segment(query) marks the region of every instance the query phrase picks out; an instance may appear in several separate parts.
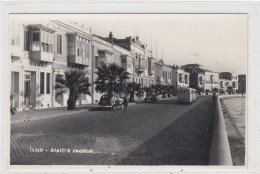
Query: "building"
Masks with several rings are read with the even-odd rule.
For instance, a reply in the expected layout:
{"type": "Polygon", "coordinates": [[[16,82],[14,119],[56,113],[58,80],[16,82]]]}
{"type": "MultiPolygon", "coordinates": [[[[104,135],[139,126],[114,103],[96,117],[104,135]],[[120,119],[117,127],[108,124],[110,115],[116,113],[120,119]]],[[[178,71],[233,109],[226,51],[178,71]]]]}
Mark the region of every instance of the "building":
{"type": "MultiPolygon", "coordinates": [[[[19,110],[25,110],[31,108],[38,109],[62,106],[66,105],[68,94],[57,96],[56,95],[58,91],[55,90],[55,80],[57,76],[63,76],[66,69],[70,67],[75,67],[87,70],[90,77],[91,71],[91,54],[92,37],[90,31],[83,27],[72,23],[68,24],[58,21],[39,21],[40,24],[20,23],[16,21],[9,24],[9,42],[10,74],[11,79],[10,88],[11,86],[10,93],[11,105],[19,110]]],[[[90,96],[85,95],[80,97],[78,104],[88,103],[92,102],[90,96]]]]}
{"type": "Polygon", "coordinates": [[[219,89],[219,73],[210,71],[208,70],[209,71],[205,71],[205,85],[204,89],[209,91],[213,91],[213,89],[219,89]]]}
{"type": "Polygon", "coordinates": [[[242,75],[238,75],[238,91],[244,93],[246,93],[246,75],[244,74],[240,74],[242,75]]]}
{"type": "Polygon", "coordinates": [[[176,89],[185,87],[183,88],[185,88],[189,87],[190,75],[191,74],[187,72],[176,65],[173,65],[172,68],[172,83],[175,88],[176,89]]]}
{"type": "Polygon", "coordinates": [[[163,82],[163,80],[162,73],[163,75],[162,70],[162,66],[163,68],[162,62],[158,61],[156,62],[155,63],[155,74],[154,78],[155,80],[155,84],[162,84],[163,82]]]}
{"type": "Polygon", "coordinates": [[[162,69],[162,76],[163,80],[162,84],[166,86],[172,85],[172,67],[168,65],[164,64],[163,60],[161,60],[162,62],[162,66],[163,64],[162,69]]]}
{"type": "MultiPolygon", "coordinates": [[[[132,83],[133,79],[134,68],[133,61],[133,56],[130,51],[119,46],[115,44],[114,44],[112,40],[110,40],[112,36],[108,39],[102,37],[97,35],[93,35],[93,47],[94,63],[93,61],[94,72],[96,72],[97,72],[97,68],[102,66],[104,64],[109,65],[113,63],[123,67],[130,73],[130,79],[127,81],[132,83]]],[[[93,97],[94,102],[98,102],[100,98],[101,94],[97,92],[94,89],[93,95],[94,93],[94,99],[93,97]]],[[[93,82],[96,80],[97,76],[95,73],[93,75],[93,82]]]]}
{"type": "Polygon", "coordinates": [[[181,66],[181,68],[190,73],[190,87],[193,88],[200,88],[206,90],[211,91],[215,88],[219,89],[219,75],[217,72],[213,72],[209,70],[207,70],[204,66],[197,64],[189,64],[181,66]]]}
{"type": "Polygon", "coordinates": [[[232,88],[232,92],[236,92],[238,89],[238,76],[236,74],[229,72],[220,72],[219,75],[219,85],[221,90],[225,92],[228,92],[228,88],[232,88]]]}
{"type": "Polygon", "coordinates": [[[146,44],[144,44],[140,41],[138,36],[134,38],[130,37],[126,37],[125,39],[118,39],[113,36],[112,32],[111,31],[108,38],[102,38],[105,40],[111,43],[119,46],[131,52],[133,66],[134,68],[134,72],[131,77],[132,79],[133,77],[134,81],[142,85],[142,87],[149,86],[154,83],[154,77],[153,73],[154,67],[154,59],[152,56],[152,52],[148,49],[146,44]],[[150,62],[149,64],[149,60],[150,58],[150,62]],[[151,70],[150,72],[148,71],[151,70]]]}

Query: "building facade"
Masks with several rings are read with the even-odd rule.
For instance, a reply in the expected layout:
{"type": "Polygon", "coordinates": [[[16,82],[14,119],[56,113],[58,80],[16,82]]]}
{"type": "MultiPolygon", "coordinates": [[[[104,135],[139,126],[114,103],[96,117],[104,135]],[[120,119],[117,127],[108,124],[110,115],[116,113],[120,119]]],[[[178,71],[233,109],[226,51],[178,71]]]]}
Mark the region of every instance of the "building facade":
{"type": "MultiPolygon", "coordinates": [[[[57,76],[64,76],[64,71],[70,67],[76,67],[87,70],[90,75],[91,53],[91,47],[92,41],[91,34],[87,32],[87,30],[78,26],[72,26],[75,24],[67,24],[57,21],[42,21],[41,24],[20,23],[16,21],[9,24],[9,42],[10,74],[11,79],[10,88],[10,93],[11,105],[19,110],[26,110],[30,108],[38,109],[62,106],[66,105],[68,94],[56,96],[57,92],[55,89],[55,81],[57,76]]],[[[81,96],[77,104],[87,103],[91,102],[90,96],[81,96]]]]}
{"type": "Polygon", "coordinates": [[[205,69],[205,67],[201,65],[197,64],[189,64],[181,66],[181,68],[190,73],[190,87],[193,88],[200,88],[206,90],[211,91],[215,88],[219,89],[219,75],[217,72],[213,72],[209,70],[205,69]]]}
{"type": "Polygon", "coordinates": [[[118,39],[113,36],[112,32],[110,32],[109,37],[104,39],[127,50],[131,52],[132,61],[134,70],[131,76],[132,79],[143,87],[147,87],[154,83],[154,67],[155,69],[154,63],[154,59],[150,50],[148,49],[146,44],[144,44],[140,41],[138,36],[134,38],[130,37],[127,37],[123,39],[118,39]]]}
{"type": "Polygon", "coordinates": [[[162,66],[163,64],[162,69],[162,76],[163,80],[162,84],[166,86],[173,85],[172,82],[172,67],[168,65],[167,65],[161,60],[162,62],[162,66]]]}
{"type": "MultiPolygon", "coordinates": [[[[130,74],[130,79],[128,79],[128,82],[132,82],[133,80],[134,67],[133,62],[133,56],[130,51],[119,46],[115,44],[111,41],[110,40],[97,35],[93,35],[93,58],[94,60],[93,65],[94,69],[93,80],[94,83],[98,75],[94,72],[97,72],[98,68],[102,66],[104,64],[108,65],[112,64],[116,64],[126,69],[130,74]]],[[[95,103],[99,101],[101,94],[94,90],[93,95],[93,99],[95,103]]],[[[94,87],[95,89],[95,84],[94,87]]]]}
{"type": "Polygon", "coordinates": [[[191,74],[187,72],[179,67],[175,65],[173,65],[172,68],[172,83],[175,88],[176,89],[185,87],[183,88],[185,88],[189,87],[190,75],[191,74]]]}
{"type": "Polygon", "coordinates": [[[240,74],[242,75],[238,75],[238,88],[239,92],[244,93],[246,93],[246,75],[244,74],[240,74]]]}
{"type": "Polygon", "coordinates": [[[229,91],[228,90],[228,88],[232,89],[233,92],[236,92],[238,89],[238,76],[236,74],[229,72],[220,72],[219,75],[219,85],[221,90],[225,92],[229,91]]]}

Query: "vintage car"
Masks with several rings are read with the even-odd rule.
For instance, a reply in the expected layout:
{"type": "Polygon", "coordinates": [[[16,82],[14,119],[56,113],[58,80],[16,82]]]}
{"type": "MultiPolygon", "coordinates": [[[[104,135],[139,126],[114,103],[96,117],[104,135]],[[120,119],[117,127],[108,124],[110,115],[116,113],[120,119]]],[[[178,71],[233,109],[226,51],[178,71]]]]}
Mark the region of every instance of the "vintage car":
{"type": "Polygon", "coordinates": [[[113,94],[111,95],[105,94],[103,95],[102,95],[98,103],[99,106],[102,107],[110,107],[114,110],[117,110],[115,109],[120,108],[121,110],[123,103],[123,99],[118,96],[118,95],[113,94]]]}
{"type": "Polygon", "coordinates": [[[145,98],[144,99],[145,104],[146,103],[150,102],[155,103],[158,101],[157,96],[154,94],[146,94],[145,98]]]}

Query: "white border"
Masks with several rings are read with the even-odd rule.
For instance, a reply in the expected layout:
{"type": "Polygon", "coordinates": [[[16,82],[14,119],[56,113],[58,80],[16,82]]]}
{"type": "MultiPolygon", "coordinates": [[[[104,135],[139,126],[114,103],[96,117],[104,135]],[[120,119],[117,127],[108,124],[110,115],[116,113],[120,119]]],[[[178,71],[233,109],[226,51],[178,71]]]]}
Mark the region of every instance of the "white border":
{"type": "Polygon", "coordinates": [[[29,1],[25,2],[17,1],[6,1],[1,3],[0,33],[1,37],[0,42],[0,60],[1,58],[0,77],[0,130],[1,145],[0,154],[0,162],[1,168],[0,173],[27,173],[31,172],[36,173],[53,172],[57,173],[88,172],[94,173],[99,172],[127,173],[131,172],[150,173],[260,173],[259,163],[260,159],[260,135],[260,120],[258,115],[260,108],[260,89],[259,91],[260,81],[257,77],[260,72],[260,61],[256,61],[260,58],[260,2],[191,2],[155,1],[132,1],[128,2],[124,1],[57,1],[29,1]],[[9,154],[9,139],[9,105],[7,101],[9,101],[9,97],[7,92],[9,75],[8,72],[8,14],[12,13],[248,13],[248,30],[249,34],[248,41],[248,74],[247,78],[248,82],[248,91],[247,95],[248,99],[248,159],[247,168],[243,167],[234,167],[230,168],[222,167],[214,167],[166,166],[147,167],[107,166],[17,166],[9,166],[9,161],[7,161],[9,154]]]}

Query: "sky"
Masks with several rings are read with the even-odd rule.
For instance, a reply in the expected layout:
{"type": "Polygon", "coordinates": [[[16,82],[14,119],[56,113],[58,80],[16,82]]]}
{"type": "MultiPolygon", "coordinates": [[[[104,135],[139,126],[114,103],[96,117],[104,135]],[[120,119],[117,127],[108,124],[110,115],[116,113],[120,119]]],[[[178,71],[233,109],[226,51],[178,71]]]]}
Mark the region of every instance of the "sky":
{"type": "Polygon", "coordinates": [[[157,59],[163,59],[166,64],[171,65],[183,65],[193,63],[197,63],[205,66],[206,68],[216,72],[234,72],[238,74],[247,74],[247,68],[247,14],[62,14],[50,15],[38,14],[28,15],[17,15],[13,18],[19,20],[23,20],[27,22],[38,23],[39,19],[44,20],[56,20],[76,22],[82,24],[86,27],[91,27],[92,33],[105,37],[108,37],[109,32],[113,32],[113,36],[118,39],[130,36],[134,37],[139,36],[140,41],[147,44],[148,48],[153,50],[153,57],[157,55],[157,59]]]}

